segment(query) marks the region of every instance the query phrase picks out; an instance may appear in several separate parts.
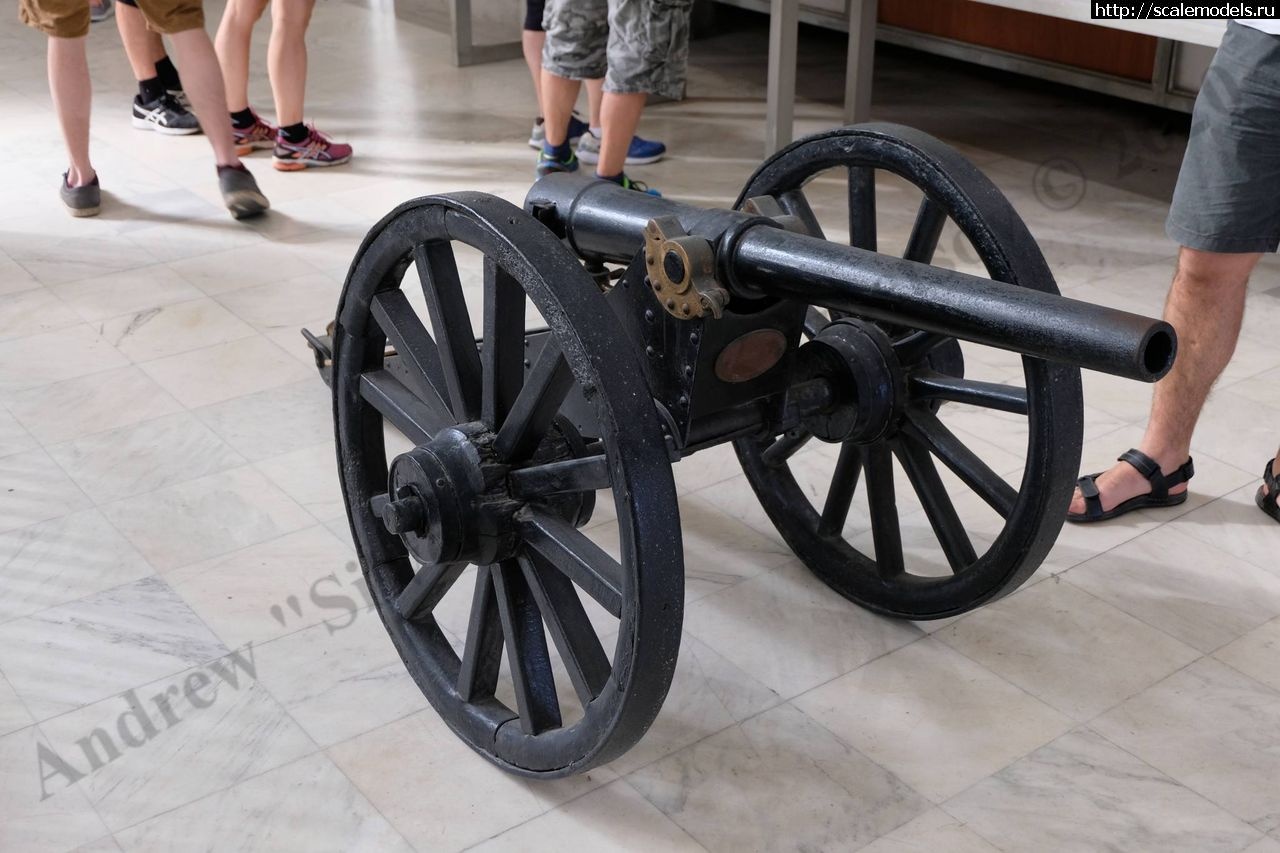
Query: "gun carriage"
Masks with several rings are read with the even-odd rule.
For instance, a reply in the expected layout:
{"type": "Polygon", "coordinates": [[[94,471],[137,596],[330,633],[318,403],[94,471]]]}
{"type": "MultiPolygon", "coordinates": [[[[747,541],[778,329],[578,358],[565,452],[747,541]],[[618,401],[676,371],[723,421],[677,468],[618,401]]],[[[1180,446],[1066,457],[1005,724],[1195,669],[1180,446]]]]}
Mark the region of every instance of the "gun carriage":
{"type": "Polygon", "coordinates": [[[730,441],[763,509],[796,555],[835,592],[880,614],[917,621],[957,615],[1007,594],[1036,571],[1059,533],[1078,469],[1082,428],[1081,367],[1151,383],[1168,371],[1176,351],[1173,330],[1166,323],[1061,297],[1039,248],[1002,193],[959,153],[927,135],[902,127],[872,123],[802,139],[763,163],[730,210],[703,209],[572,175],[552,175],[532,187],[523,210],[488,194],[462,192],[421,198],[402,205],[371,229],[351,267],[330,339],[309,338],[332,385],[341,484],[358,555],[381,617],[410,673],[455,734],[495,764],[526,777],[564,777],[614,759],[637,741],[652,723],[670,686],[680,640],[685,578],[673,463],[730,441]],[[1026,421],[1025,461],[1013,482],[995,471],[939,415],[951,407],[983,407],[1026,421]],[[878,252],[875,172],[891,172],[918,189],[921,199],[902,257],[878,252]],[[808,181],[832,169],[848,177],[849,243],[828,241],[805,195],[808,181]],[[967,379],[962,341],[1021,354],[1021,384],[967,379]],[[943,558],[923,566],[903,541],[899,503],[912,494],[943,558]],[[963,235],[990,277],[967,274],[932,264],[948,221],[963,235]],[[957,507],[967,498],[990,508],[995,525],[972,537],[957,507]],[[458,271],[455,244],[483,254],[483,282],[471,286],[458,271]],[[824,449],[801,470],[798,453],[804,447],[824,449]],[[447,617],[440,604],[450,594],[464,603],[447,617]]]}

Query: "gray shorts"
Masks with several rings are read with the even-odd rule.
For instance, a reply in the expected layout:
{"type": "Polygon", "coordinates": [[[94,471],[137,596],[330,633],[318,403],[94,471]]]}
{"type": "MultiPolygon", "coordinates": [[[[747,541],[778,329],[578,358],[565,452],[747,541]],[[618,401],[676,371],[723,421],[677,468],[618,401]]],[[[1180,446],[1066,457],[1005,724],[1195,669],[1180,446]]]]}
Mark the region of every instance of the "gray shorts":
{"type": "Polygon", "coordinates": [[[683,96],[687,64],[691,0],[548,0],[543,21],[546,37],[542,66],[555,75],[571,79],[605,79],[604,91],[624,94],[645,93],[675,99],[683,96]]]}
{"type": "Polygon", "coordinates": [[[1280,244],[1280,37],[1234,23],[1229,21],[1225,37],[1208,71],[1194,107],[1190,138],[1179,174],[1166,226],[1169,238],[1191,249],[1222,253],[1274,252],[1280,244]]]}

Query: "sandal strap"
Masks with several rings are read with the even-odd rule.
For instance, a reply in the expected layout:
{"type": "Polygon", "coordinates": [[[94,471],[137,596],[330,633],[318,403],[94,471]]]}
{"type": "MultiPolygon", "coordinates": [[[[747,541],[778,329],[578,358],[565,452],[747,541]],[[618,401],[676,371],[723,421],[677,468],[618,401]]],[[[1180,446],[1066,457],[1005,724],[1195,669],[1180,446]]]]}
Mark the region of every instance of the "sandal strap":
{"type": "Polygon", "coordinates": [[[1131,448],[1120,455],[1118,461],[1125,462],[1137,470],[1151,485],[1151,496],[1158,499],[1167,497],[1169,484],[1163,474],[1158,463],[1140,450],[1131,448]]]}
{"type": "Polygon", "coordinates": [[[1267,488],[1267,494],[1262,498],[1264,502],[1269,503],[1273,508],[1277,506],[1277,501],[1280,500],[1280,483],[1275,475],[1272,471],[1272,460],[1268,459],[1265,465],[1263,475],[1263,480],[1267,488]]]}
{"type": "Polygon", "coordinates": [[[1103,508],[1100,493],[1095,481],[1096,475],[1086,475],[1078,478],[1077,485],[1085,501],[1086,517],[1095,518],[1103,515],[1103,508]]]}

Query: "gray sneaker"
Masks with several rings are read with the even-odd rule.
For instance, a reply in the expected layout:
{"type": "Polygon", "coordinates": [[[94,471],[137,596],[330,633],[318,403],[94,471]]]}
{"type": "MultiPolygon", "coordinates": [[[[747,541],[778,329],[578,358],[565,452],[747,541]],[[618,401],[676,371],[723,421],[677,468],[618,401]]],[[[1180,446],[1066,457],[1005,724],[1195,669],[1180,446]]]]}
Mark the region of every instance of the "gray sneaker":
{"type": "Polygon", "coordinates": [[[99,180],[97,174],[90,183],[77,187],[70,187],[67,180],[68,173],[64,172],[60,192],[61,200],[73,217],[88,217],[97,215],[100,211],[101,203],[101,197],[99,180]]]}
{"type": "Polygon", "coordinates": [[[199,133],[200,127],[196,116],[188,110],[175,98],[165,94],[150,103],[143,103],[141,95],[135,95],[132,107],[132,124],[135,129],[153,130],[166,135],[187,135],[199,133]]]}
{"type": "Polygon", "coordinates": [[[238,220],[253,217],[264,213],[270,206],[268,199],[263,195],[251,173],[242,165],[237,166],[218,166],[219,185],[224,202],[234,218],[238,220]]]}
{"type": "Polygon", "coordinates": [[[99,23],[112,17],[115,13],[114,4],[114,0],[101,0],[97,3],[90,2],[90,15],[92,23],[99,23]]]}

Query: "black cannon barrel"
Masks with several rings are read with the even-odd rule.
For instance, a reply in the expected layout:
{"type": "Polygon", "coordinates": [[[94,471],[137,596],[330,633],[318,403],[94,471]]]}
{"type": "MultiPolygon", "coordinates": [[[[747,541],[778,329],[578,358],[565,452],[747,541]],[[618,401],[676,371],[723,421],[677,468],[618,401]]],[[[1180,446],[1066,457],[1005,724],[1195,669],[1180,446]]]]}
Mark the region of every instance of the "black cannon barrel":
{"type": "Polygon", "coordinates": [[[722,264],[726,264],[736,285],[821,306],[1142,381],[1155,382],[1171,368],[1177,344],[1173,328],[1165,322],[1040,291],[852,247],[766,225],[741,230],[753,216],[742,212],[699,208],[576,175],[552,175],[533,185],[525,204],[565,235],[578,254],[624,264],[644,245],[644,227],[651,218],[675,215],[687,231],[713,240],[736,226],[739,232],[722,264]]]}

